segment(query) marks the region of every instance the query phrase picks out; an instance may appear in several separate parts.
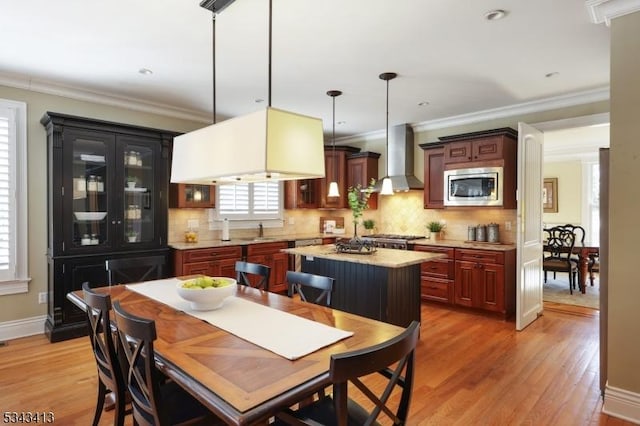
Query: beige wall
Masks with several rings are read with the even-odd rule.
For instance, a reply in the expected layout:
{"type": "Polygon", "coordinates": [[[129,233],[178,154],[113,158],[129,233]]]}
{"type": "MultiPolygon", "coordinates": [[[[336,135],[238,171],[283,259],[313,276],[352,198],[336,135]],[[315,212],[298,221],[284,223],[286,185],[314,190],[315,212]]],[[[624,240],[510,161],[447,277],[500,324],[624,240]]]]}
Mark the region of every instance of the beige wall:
{"type": "Polygon", "coordinates": [[[582,220],[582,193],[583,189],[582,174],[582,162],[578,161],[564,161],[562,162],[544,163],[544,178],[558,178],[558,213],[543,213],[543,222],[549,224],[581,224],[582,220]]]}
{"type": "Polygon", "coordinates": [[[640,238],[640,227],[637,222],[640,209],[640,190],[637,185],[640,180],[640,144],[637,139],[640,134],[640,43],[640,11],[620,18],[613,19],[611,28],[611,114],[609,228],[610,232],[609,273],[608,364],[608,385],[640,394],[640,313],[640,279],[636,266],[638,262],[638,242],[640,238]]]}
{"type": "Polygon", "coordinates": [[[37,303],[38,293],[46,291],[47,285],[46,237],[47,233],[46,199],[46,131],[39,121],[46,111],[63,113],[117,122],[134,124],[177,131],[186,131],[204,126],[200,123],[180,120],[152,114],[144,113],[56,96],[0,86],[0,98],[25,102],[27,106],[27,133],[28,195],[29,214],[28,221],[29,245],[29,264],[28,269],[31,280],[28,293],[0,297],[0,323],[8,321],[46,315],[46,305],[37,303]]]}

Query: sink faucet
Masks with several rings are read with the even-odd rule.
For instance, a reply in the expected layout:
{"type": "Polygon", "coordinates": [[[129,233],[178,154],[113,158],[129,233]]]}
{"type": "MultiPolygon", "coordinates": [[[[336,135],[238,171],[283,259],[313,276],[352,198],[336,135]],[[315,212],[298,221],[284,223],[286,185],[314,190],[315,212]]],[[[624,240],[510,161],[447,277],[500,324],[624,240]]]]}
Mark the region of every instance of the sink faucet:
{"type": "Polygon", "coordinates": [[[261,239],[264,235],[263,230],[263,225],[261,221],[259,224],[259,236],[261,239]]]}

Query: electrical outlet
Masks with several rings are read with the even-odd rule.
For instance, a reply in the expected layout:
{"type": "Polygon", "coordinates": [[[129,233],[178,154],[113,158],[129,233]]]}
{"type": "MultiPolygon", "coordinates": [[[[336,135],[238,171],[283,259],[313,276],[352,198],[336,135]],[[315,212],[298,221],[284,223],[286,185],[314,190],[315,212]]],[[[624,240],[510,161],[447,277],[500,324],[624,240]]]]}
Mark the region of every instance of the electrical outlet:
{"type": "Polygon", "coordinates": [[[291,225],[295,225],[295,218],[293,217],[289,217],[288,220],[288,224],[291,225]]]}
{"type": "Polygon", "coordinates": [[[511,221],[506,221],[505,224],[505,230],[507,231],[511,231],[511,221]]]}
{"type": "Polygon", "coordinates": [[[40,292],[38,295],[38,303],[41,304],[46,304],[48,300],[48,294],[45,292],[40,292]]]}
{"type": "Polygon", "coordinates": [[[187,221],[187,225],[189,229],[195,229],[199,228],[199,223],[198,219],[190,219],[187,221]]]}

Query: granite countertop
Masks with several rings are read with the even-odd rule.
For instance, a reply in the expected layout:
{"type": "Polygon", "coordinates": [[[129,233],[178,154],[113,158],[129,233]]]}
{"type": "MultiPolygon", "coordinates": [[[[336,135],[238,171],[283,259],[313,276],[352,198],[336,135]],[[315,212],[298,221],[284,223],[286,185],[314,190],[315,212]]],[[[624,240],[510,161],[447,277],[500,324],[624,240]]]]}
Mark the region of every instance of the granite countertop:
{"type": "Polygon", "coordinates": [[[178,242],[174,242],[167,244],[172,248],[178,250],[182,250],[201,249],[218,247],[237,246],[253,244],[289,241],[293,241],[320,238],[338,238],[343,237],[343,235],[333,234],[326,234],[317,233],[313,234],[304,234],[273,236],[269,236],[261,238],[257,237],[239,237],[233,238],[229,241],[211,240],[202,240],[195,243],[178,242]]]}
{"type": "Polygon", "coordinates": [[[470,242],[459,240],[449,240],[445,239],[439,240],[423,239],[411,240],[410,244],[426,246],[445,247],[460,248],[477,249],[497,251],[508,251],[517,249],[515,244],[503,244],[476,242],[470,242]]]}
{"type": "Polygon", "coordinates": [[[335,246],[331,245],[321,245],[282,249],[282,251],[287,253],[338,261],[365,264],[393,268],[399,268],[416,264],[435,259],[447,257],[443,254],[404,250],[379,248],[372,254],[363,254],[337,253],[335,246]]]}

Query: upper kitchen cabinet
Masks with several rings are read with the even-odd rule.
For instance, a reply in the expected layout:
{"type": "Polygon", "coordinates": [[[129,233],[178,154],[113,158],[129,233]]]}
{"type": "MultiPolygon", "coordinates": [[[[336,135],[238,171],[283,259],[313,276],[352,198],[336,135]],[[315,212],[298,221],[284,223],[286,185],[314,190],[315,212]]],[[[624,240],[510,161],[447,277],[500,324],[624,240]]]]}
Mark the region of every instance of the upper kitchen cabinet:
{"type": "MultiPolygon", "coordinates": [[[[373,152],[358,152],[350,155],[347,159],[347,189],[350,187],[356,187],[360,184],[362,188],[366,188],[370,183],[372,179],[377,179],[378,175],[378,160],[381,154],[373,152]]],[[[369,209],[377,209],[378,197],[378,193],[372,193],[368,201],[369,209]]]]}
{"type": "Polygon", "coordinates": [[[215,208],[215,185],[176,184],[170,184],[169,197],[169,208],[215,208]]]}
{"type": "Polygon", "coordinates": [[[325,178],[320,179],[319,192],[319,208],[348,208],[347,193],[348,186],[347,175],[347,158],[351,155],[360,151],[361,149],[347,146],[336,146],[335,148],[325,147],[325,178]],[[329,182],[337,181],[340,194],[339,197],[328,197],[329,182]]]}
{"type": "Polygon", "coordinates": [[[445,145],[444,156],[444,163],[448,165],[456,163],[484,162],[494,160],[506,160],[511,161],[515,151],[517,136],[517,132],[509,127],[499,129],[469,133],[438,138],[444,142],[449,142],[445,145]]]}
{"type": "Polygon", "coordinates": [[[440,209],[444,208],[444,156],[445,151],[444,144],[440,143],[433,143],[429,144],[421,144],[420,147],[424,149],[424,209],[440,209]]]}
{"type": "Polygon", "coordinates": [[[319,198],[320,179],[303,179],[301,180],[297,180],[285,181],[284,205],[285,209],[310,208],[319,208],[319,198]]]}

